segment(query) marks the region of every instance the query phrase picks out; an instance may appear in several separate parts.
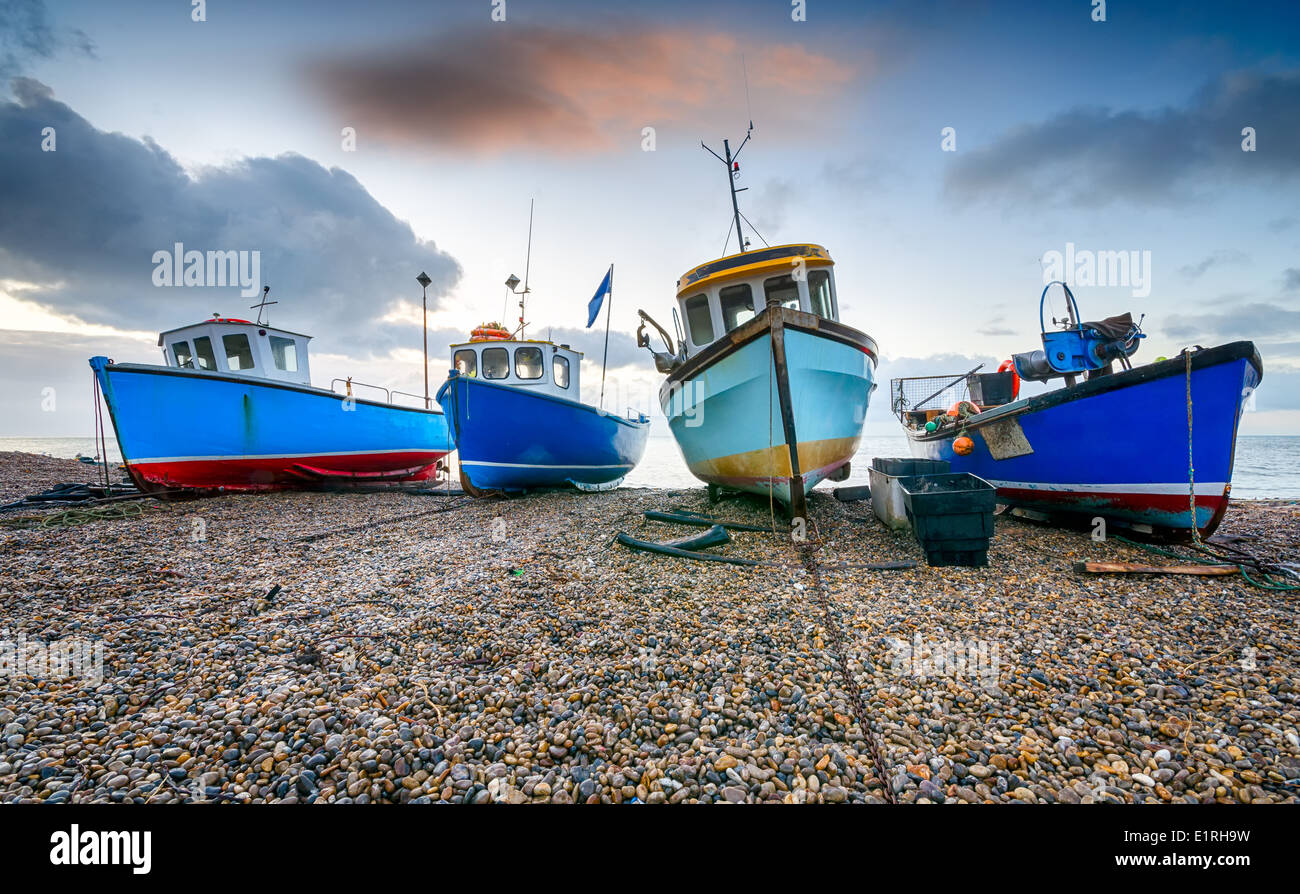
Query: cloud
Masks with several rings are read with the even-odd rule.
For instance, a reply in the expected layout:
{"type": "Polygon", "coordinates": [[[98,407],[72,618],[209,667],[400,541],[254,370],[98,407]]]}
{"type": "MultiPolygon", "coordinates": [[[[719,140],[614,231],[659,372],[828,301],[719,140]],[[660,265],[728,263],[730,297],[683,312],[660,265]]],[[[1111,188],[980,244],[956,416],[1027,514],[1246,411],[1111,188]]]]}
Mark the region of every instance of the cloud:
{"type": "Polygon", "coordinates": [[[1053,118],[1006,132],[987,147],[956,157],[945,180],[947,193],[962,200],[988,198],[1021,201],[1061,201],[1080,206],[1103,206],[1122,199],[1138,203],[1177,203],[1197,193],[1205,182],[1219,183],[1230,180],[1292,180],[1300,171],[1300,69],[1274,74],[1247,72],[1225,75],[1201,88],[1186,105],[1150,111],[1087,107],[1075,108],[1053,118]],[[1242,129],[1248,126],[1256,129],[1256,152],[1242,151],[1242,129]]]}
{"type": "Polygon", "coordinates": [[[1300,289],[1300,268],[1288,268],[1283,272],[1284,283],[1283,288],[1287,291],[1292,291],[1300,289]]]}
{"type": "MultiPolygon", "coordinates": [[[[727,33],[627,24],[602,30],[514,24],[508,27],[450,29],[430,38],[398,47],[384,46],[347,58],[321,57],[307,64],[305,74],[348,125],[391,144],[486,152],[518,151],[564,153],[606,151],[618,141],[639,146],[642,127],[710,123],[721,101],[734,98],[741,51],[745,49],[750,86],[781,119],[816,110],[818,100],[847,83],[856,67],[793,43],[750,43],[727,33]]],[[[776,133],[781,121],[764,121],[776,133]]]]}
{"type": "Polygon", "coordinates": [[[1300,334],[1300,311],[1292,310],[1270,303],[1256,302],[1234,307],[1220,313],[1176,315],[1167,318],[1162,330],[1167,337],[1181,339],[1191,339],[1207,346],[1223,341],[1238,339],[1256,339],[1264,335],[1278,339],[1300,334]]]}
{"type": "Polygon", "coordinates": [[[1225,264],[1237,264],[1245,262],[1248,257],[1241,252],[1232,250],[1219,250],[1195,265],[1185,265],[1179,268],[1179,273],[1188,278],[1195,279],[1200,277],[1213,266],[1225,264]]]}
{"type": "Polygon", "coordinates": [[[994,336],[1006,336],[1017,335],[1016,331],[1005,326],[999,325],[1005,322],[1005,317],[1000,315],[989,319],[985,327],[977,330],[977,334],[993,337],[994,336]]]}
{"type": "Polygon", "coordinates": [[[431,276],[430,298],[433,309],[460,277],[459,264],[382,206],[350,174],[297,155],[246,158],[232,164],[205,168],[190,177],[167,151],[152,141],[99,131],[35,80],[20,78],[12,83],[16,101],[0,103],[0,195],[4,195],[4,213],[0,215],[0,266],[6,278],[40,287],[25,297],[85,321],[132,329],[166,329],[209,316],[214,311],[240,317],[253,302],[233,288],[160,288],[153,285],[154,253],[178,243],[199,251],[261,251],[261,280],[273,286],[273,321],[314,334],[347,333],[350,351],[358,355],[412,342],[406,326],[380,323],[385,313],[420,293],[414,279],[422,268],[431,276]],[[54,127],[56,151],[42,151],[42,129],[54,127]]]}
{"type": "Polygon", "coordinates": [[[85,33],[78,29],[59,29],[51,25],[44,2],[40,0],[0,0],[0,82],[4,82],[21,71],[28,62],[37,59],[50,59],[63,50],[68,49],[95,59],[95,45],[85,33]]]}

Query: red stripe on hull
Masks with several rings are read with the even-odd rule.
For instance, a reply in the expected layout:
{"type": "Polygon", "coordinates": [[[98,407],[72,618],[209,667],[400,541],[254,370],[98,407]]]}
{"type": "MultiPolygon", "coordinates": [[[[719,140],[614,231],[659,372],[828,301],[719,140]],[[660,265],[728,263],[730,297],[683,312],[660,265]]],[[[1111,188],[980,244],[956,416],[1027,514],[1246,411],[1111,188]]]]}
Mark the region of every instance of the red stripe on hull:
{"type": "MultiPolygon", "coordinates": [[[[998,497],[1007,502],[1029,508],[1099,514],[1113,512],[1118,516],[1157,527],[1191,533],[1188,494],[1162,494],[1118,492],[1070,491],[1055,491],[1021,488],[999,487],[997,491],[998,497]]],[[[1195,502],[1198,510],[1211,512],[1211,518],[1200,530],[1202,537],[1208,537],[1216,529],[1226,511],[1229,501],[1228,492],[1207,494],[1196,493],[1195,502]]]]}
{"type": "Polygon", "coordinates": [[[144,463],[127,462],[127,467],[137,485],[143,490],[181,489],[185,490],[255,492],[308,488],[326,483],[333,485],[380,483],[405,483],[425,481],[435,476],[437,462],[448,454],[445,450],[394,453],[267,458],[213,459],[144,463]]]}

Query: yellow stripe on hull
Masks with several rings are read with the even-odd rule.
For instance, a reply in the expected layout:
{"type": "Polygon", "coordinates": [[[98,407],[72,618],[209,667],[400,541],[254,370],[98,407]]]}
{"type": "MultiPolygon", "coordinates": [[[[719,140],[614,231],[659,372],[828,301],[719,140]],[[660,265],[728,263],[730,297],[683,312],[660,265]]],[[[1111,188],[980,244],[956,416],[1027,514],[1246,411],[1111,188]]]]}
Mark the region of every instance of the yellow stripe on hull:
{"type": "MultiPolygon", "coordinates": [[[[721,484],[731,484],[742,479],[790,478],[792,474],[789,451],[785,443],[689,464],[690,472],[704,481],[721,484]]],[[[860,437],[828,439],[798,443],[799,464],[805,478],[811,473],[849,461],[858,448],[860,437]]]]}

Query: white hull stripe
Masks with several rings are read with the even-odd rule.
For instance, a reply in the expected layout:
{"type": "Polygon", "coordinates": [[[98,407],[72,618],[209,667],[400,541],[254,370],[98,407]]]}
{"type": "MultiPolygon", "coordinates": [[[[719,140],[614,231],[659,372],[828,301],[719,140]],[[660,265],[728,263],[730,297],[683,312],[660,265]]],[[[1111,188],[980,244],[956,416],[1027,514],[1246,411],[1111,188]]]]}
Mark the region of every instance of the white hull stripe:
{"type": "Polygon", "coordinates": [[[431,454],[440,454],[448,451],[421,447],[395,448],[376,450],[364,450],[276,454],[239,455],[233,454],[197,456],[131,458],[125,460],[129,463],[170,463],[212,461],[264,460],[271,459],[300,459],[343,456],[383,455],[400,453],[431,454]]]}
{"type": "MultiPolygon", "coordinates": [[[[1046,491],[1052,492],[1107,493],[1134,494],[1150,494],[1163,495],[1168,494],[1187,495],[1189,486],[1185,483],[1162,483],[1148,484],[1126,483],[1095,484],[1091,483],[1047,483],[1025,482],[985,479],[997,488],[1046,491]]],[[[1194,483],[1198,494],[1205,494],[1224,491],[1228,486],[1226,482],[1198,482],[1194,483]]]]}
{"type": "Polygon", "coordinates": [[[462,461],[458,464],[465,466],[475,466],[499,468],[538,469],[585,469],[596,470],[633,469],[632,464],[600,465],[582,465],[576,464],[554,465],[506,463],[479,461],[462,461]]]}

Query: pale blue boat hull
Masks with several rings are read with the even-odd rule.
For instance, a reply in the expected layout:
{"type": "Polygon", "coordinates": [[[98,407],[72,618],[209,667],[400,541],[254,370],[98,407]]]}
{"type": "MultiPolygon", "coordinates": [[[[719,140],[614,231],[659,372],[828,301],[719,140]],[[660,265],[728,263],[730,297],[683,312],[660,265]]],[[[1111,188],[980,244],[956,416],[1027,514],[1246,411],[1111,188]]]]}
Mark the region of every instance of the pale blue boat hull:
{"type": "Polygon", "coordinates": [[[694,358],[670,376],[660,393],[661,404],[686,464],[697,478],[716,486],[773,497],[787,506],[820,482],[844,469],[857,449],[875,381],[875,345],[868,337],[845,326],[788,309],[779,309],[783,319],[779,339],[784,352],[784,362],[778,362],[768,321],[770,309],[694,358]],[[779,381],[782,366],[788,383],[789,419],[783,412],[779,381]],[[793,428],[796,451],[791,451],[787,423],[793,428]]]}

